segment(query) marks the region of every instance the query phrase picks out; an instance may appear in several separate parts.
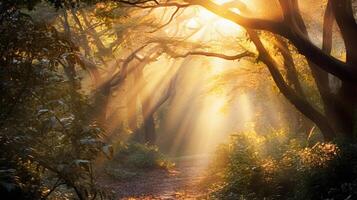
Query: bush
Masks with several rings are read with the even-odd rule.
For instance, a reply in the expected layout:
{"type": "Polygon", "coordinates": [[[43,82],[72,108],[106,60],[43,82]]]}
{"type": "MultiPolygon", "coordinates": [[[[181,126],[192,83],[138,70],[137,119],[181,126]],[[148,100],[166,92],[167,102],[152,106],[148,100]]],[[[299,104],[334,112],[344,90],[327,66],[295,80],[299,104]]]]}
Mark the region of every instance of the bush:
{"type": "Polygon", "coordinates": [[[80,77],[76,75],[73,55],[74,51],[73,44],[60,36],[55,27],[49,24],[38,23],[21,9],[15,5],[19,3],[9,4],[2,2],[0,6],[2,11],[0,15],[0,52],[1,56],[0,81],[0,196],[5,199],[40,199],[57,198],[52,195],[59,191],[61,197],[72,194],[81,199],[93,199],[105,196],[104,191],[94,182],[92,164],[98,153],[106,146],[101,139],[103,131],[93,120],[93,116],[87,113],[92,113],[92,100],[81,91],[80,77]],[[66,60],[64,65],[58,60],[66,60]],[[64,190],[62,186],[67,186],[64,190]]]}
{"type": "MultiPolygon", "coordinates": [[[[313,164],[312,167],[306,168],[303,169],[301,175],[301,182],[298,186],[298,189],[296,193],[296,199],[345,199],[357,199],[357,144],[345,143],[341,143],[338,143],[338,150],[336,155],[326,161],[326,157],[315,157],[315,160],[319,160],[321,164],[313,164]]],[[[331,155],[332,150],[330,145],[327,145],[327,150],[325,147],[325,155],[327,154],[331,155]]]]}
{"type": "Polygon", "coordinates": [[[123,165],[128,167],[132,167],[144,169],[164,168],[168,168],[171,164],[165,157],[160,151],[159,153],[158,147],[154,146],[147,145],[147,144],[134,143],[124,144],[122,143],[117,146],[117,152],[114,158],[115,160],[119,162],[123,165]]]}
{"type": "Polygon", "coordinates": [[[307,199],[357,199],[357,146],[353,144],[339,143],[323,143],[319,142],[310,147],[305,147],[306,142],[302,139],[288,139],[289,137],[282,132],[275,132],[265,136],[260,136],[253,133],[243,133],[234,135],[228,145],[221,145],[218,149],[216,155],[216,159],[212,162],[209,173],[213,176],[205,181],[210,186],[210,198],[215,199],[307,199]]]}
{"type": "Polygon", "coordinates": [[[115,150],[114,156],[112,161],[108,163],[105,170],[107,174],[115,178],[120,179],[126,179],[131,178],[145,171],[155,169],[166,169],[170,168],[173,164],[159,151],[158,147],[145,144],[135,143],[120,143],[115,146],[115,150]]]}

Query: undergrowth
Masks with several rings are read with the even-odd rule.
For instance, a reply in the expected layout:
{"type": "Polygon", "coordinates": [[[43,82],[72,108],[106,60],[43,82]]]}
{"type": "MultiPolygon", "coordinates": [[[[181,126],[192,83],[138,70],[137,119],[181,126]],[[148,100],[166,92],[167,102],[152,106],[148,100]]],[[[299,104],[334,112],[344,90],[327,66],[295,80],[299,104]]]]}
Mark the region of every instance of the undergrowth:
{"type": "Polygon", "coordinates": [[[222,145],[217,149],[215,157],[210,166],[208,172],[209,176],[205,181],[209,188],[211,199],[245,199],[250,200],[271,199],[284,200],[288,199],[307,200],[327,199],[346,200],[357,199],[357,145],[340,141],[333,143],[329,143],[317,142],[311,145],[307,145],[305,139],[293,139],[282,131],[276,131],[263,137],[254,133],[242,133],[233,135],[228,145],[226,144],[222,145]]]}
{"type": "Polygon", "coordinates": [[[174,164],[170,161],[159,151],[158,147],[146,144],[134,143],[119,143],[114,146],[114,155],[112,160],[106,164],[105,171],[106,173],[114,178],[123,180],[132,178],[139,175],[151,170],[159,169],[166,170],[172,167],[174,164]]]}

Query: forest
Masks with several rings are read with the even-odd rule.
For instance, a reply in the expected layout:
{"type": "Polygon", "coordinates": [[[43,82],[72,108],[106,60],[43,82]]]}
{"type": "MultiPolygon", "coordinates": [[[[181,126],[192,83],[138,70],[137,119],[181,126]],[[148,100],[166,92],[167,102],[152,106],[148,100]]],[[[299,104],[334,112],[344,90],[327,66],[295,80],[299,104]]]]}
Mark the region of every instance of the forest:
{"type": "Polygon", "coordinates": [[[357,0],[0,0],[0,199],[9,200],[76,200],[152,200],[199,199],[240,200],[357,200],[357,0]]]}

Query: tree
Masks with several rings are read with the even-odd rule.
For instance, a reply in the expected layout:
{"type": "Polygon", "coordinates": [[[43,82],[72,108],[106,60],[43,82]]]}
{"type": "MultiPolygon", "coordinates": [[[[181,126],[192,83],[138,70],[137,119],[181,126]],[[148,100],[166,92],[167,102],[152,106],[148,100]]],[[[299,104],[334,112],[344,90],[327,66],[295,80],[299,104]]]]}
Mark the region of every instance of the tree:
{"type": "Polygon", "coordinates": [[[100,188],[95,183],[92,166],[93,161],[98,153],[110,147],[100,140],[103,131],[91,121],[92,116],[87,114],[91,109],[89,97],[79,92],[81,86],[75,68],[75,60],[73,54],[76,50],[71,42],[64,37],[50,24],[36,22],[32,17],[17,7],[19,4],[0,4],[2,12],[0,16],[1,31],[0,44],[0,74],[1,86],[0,105],[1,109],[0,120],[0,135],[1,147],[0,159],[1,195],[10,199],[46,199],[63,185],[67,185],[68,193],[81,199],[86,199],[106,196],[100,188]]]}
{"type": "Polygon", "coordinates": [[[144,2],[138,1],[129,3],[142,5],[153,8],[166,6],[170,7],[183,8],[194,5],[202,6],[212,12],[245,28],[250,39],[255,46],[258,52],[258,59],[267,66],[274,81],[281,92],[301,113],[317,125],[327,141],[339,136],[353,138],[356,131],[356,83],[357,79],[356,58],[356,40],[354,36],[357,32],[357,25],[354,16],[352,2],[351,0],[329,0],[325,7],[325,11],[323,29],[323,44],[322,48],[317,47],[308,36],[308,31],[306,27],[306,22],[303,18],[297,0],[279,0],[278,2],[280,7],[282,18],[278,20],[265,19],[253,17],[245,17],[250,8],[240,1],[232,1],[226,4],[218,4],[213,1],[197,0],[186,0],[178,3],[149,1],[144,2]],[[289,55],[292,51],[285,42],[291,45],[306,58],[321,97],[323,104],[323,111],[320,111],[305,98],[305,95],[299,86],[298,72],[292,68],[293,61],[289,55]],[[280,64],[273,57],[271,53],[266,48],[261,39],[264,32],[275,35],[275,37],[284,37],[277,39],[280,44],[280,53],[284,57],[285,63],[283,63],[288,71],[290,76],[288,78],[291,83],[287,82],[279,69],[280,64]],[[332,43],[332,28],[334,21],[336,21],[345,45],[346,57],[346,61],[339,60],[331,55],[332,43]],[[341,82],[341,86],[336,94],[333,92],[328,80],[333,76],[337,77],[341,82]],[[240,13],[234,11],[233,8],[240,10],[240,13]]]}
{"type": "MultiPolygon", "coordinates": [[[[297,109],[314,122],[321,130],[327,140],[334,138],[337,134],[352,138],[355,130],[356,100],[355,94],[356,68],[355,70],[356,61],[354,61],[355,47],[349,44],[354,44],[355,39],[350,36],[357,30],[353,14],[351,1],[329,1],[325,11],[323,41],[323,47],[320,49],[313,45],[308,36],[307,28],[300,12],[298,1],[279,1],[282,8],[283,18],[282,22],[275,22],[267,21],[262,25],[258,25],[259,19],[251,20],[249,24],[244,24],[248,20],[242,18],[242,25],[248,28],[248,33],[253,42],[256,46],[261,60],[266,64],[275,82],[281,91],[297,109]],[[278,34],[284,37],[291,43],[308,59],[310,68],[323,101],[324,112],[320,113],[313,108],[308,102],[303,100],[296,90],[289,88],[277,69],[278,65],[274,62],[272,58],[261,43],[259,37],[250,28],[254,28],[268,31],[274,34],[278,34]],[[346,46],[347,59],[345,63],[338,60],[330,55],[332,43],[332,28],[334,15],[346,46]],[[335,75],[342,81],[342,85],[337,94],[332,94],[328,81],[328,73],[335,75]],[[275,23],[280,23],[279,27],[275,27],[275,23]],[[265,25],[270,26],[264,28],[265,25]]],[[[235,14],[234,19],[240,16],[235,14]]],[[[210,9],[211,5],[205,6],[210,9]]],[[[229,11],[227,15],[233,14],[229,11]]]]}
{"type": "MultiPolygon", "coordinates": [[[[303,19],[297,0],[279,0],[277,2],[280,7],[282,18],[278,20],[266,19],[255,17],[246,17],[243,13],[249,12],[249,7],[239,0],[233,1],[226,4],[218,4],[213,1],[197,0],[187,0],[175,2],[165,1],[160,2],[155,0],[143,1],[139,0],[135,1],[116,0],[120,4],[143,8],[174,7],[180,9],[195,5],[201,6],[220,16],[233,22],[247,29],[248,35],[256,47],[259,54],[258,57],[268,68],[274,80],[282,93],[300,112],[316,124],[320,129],[324,135],[325,139],[329,140],[338,136],[353,138],[354,132],[356,132],[356,84],[357,70],[355,69],[356,61],[356,45],[357,41],[354,37],[357,32],[357,27],[354,15],[353,5],[351,0],[329,0],[325,7],[323,38],[323,48],[317,47],[308,36],[308,31],[306,27],[306,20],[303,19]],[[261,33],[256,34],[255,31],[261,31],[280,36],[300,53],[305,56],[319,91],[323,104],[323,111],[320,111],[303,97],[296,84],[290,85],[281,74],[277,67],[281,65],[275,61],[270,52],[265,52],[266,48],[261,43],[261,33]],[[335,20],[337,24],[341,37],[345,44],[346,60],[339,60],[331,55],[332,41],[332,27],[335,20]],[[333,76],[337,77],[341,82],[341,86],[336,94],[333,92],[327,79],[333,76]],[[240,10],[240,13],[234,11],[234,9],[240,10]],[[276,62],[271,64],[270,60],[276,62]]],[[[55,5],[59,7],[66,3],[66,1],[56,1],[55,5]]],[[[292,50],[285,48],[284,52],[292,50]]],[[[176,10],[173,14],[173,16],[177,14],[176,10]]],[[[284,54],[285,59],[289,58],[284,54]]]]}

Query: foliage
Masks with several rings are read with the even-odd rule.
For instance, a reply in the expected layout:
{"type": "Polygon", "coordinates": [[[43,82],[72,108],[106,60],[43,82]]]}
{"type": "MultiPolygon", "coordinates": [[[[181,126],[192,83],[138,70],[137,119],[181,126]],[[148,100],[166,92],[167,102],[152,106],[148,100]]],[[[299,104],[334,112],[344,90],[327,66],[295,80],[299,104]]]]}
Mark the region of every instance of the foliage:
{"type": "Polygon", "coordinates": [[[24,14],[20,10],[12,9],[1,14],[0,35],[0,61],[1,65],[0,72],[0,110],[0,186],[1,196],[7,199],[35,199],[48,198],[56,190],[60,192],[59,198],[66,197],[62,192],[68,193],[81,199],[93,198],[106,196],[101,189],[97,187],[93,176],[92,161],[105,145],[100,140],[102,130],[91,121],[91,116],[85,115],[90,108],[89,101],[86,96],[78,92],[80,84],[76,75],[72,73],[66,73],[71,67],[60,62],[65,56],[67,61],[71,62],[70,54],[73,50],[71,44],[61,38],[60,34],[51,26],[44,24],[36,24],[29,16],[24,14]]]}
{"type": "Polygon", "coordinates": [[[152,168],[156,168],[165,167],[161,164],[166,161],[165,160],[163,155],[159,152],[157,147],[155,146],[151,146],[146,144],[134,143],[127,143],[129,144],[122,143],[118,143],[115,147],[115,151],[113,160],[119,162],[122,166],[129,167],[139,168],[143,169],[152,168]]]}
{"type": "Polygon", "coordinates": [[[160,152],[156,146],[151,146],[147,144],[133,143],[118,143],[114,149],[115,153],[112,161],[107,164],[106,169],[106,173],[111,176],[115,178],[123,180],[126,179],[131,178],[139,174],[148,170],[159,169],[166,169],[171,168],[173,164],[160,152]]]}
{"type": "MultiPolygon", "coordinates": [[[[86,199],[105,198],[104,193],[96,184],[91,164],[99,152],[110,154],[110,146],[105,144],[101,139],[103,131],[96,123],[92,114],[98,112],[98,108],[106,110],[112,87],[110,80],[124,82],[126,69],[119,69],[115,66],[111,67],[107,59],[115,60],[115,65],[124,60],[115,58],[114,51],[118,49],[125,51],[144,42],[159,43],[153,48],[158,56],[164,53],[173,57],[181,57],[171,49],[182,50],[209,47],[171,38],[161,37],[154,39],[146,36],[144,28],[156,28],[145,12],[129,14],[128,9],[122,9],[119,2],[88,0],[49,0],[45,1],[33,0],[5,0],[0,2],[0,146],[0,192],[6,199],[35,199],[58,198],[50,195],[59,192],[58,197],[68,195],[73,198],[86,199]],[[64,11],[58,15],[57,24],[37,24],[30,15],[23,12],[25,8],[31,9],[43,2],[48,2],[58,10],[64,11]],[[98,97],[92,99],[81,92],[82,84],[77,70],[79,66],[88,72],[98,85],[109,86],[97,88],[98,97]],[[102,3],[81,10],[80,2],[102,3]],[[106,98],[99,98],[102,92],[106,98]],[[110,84],[102,84],[108,79],[110,84]],[[85,10],[91,12],[87,17],[85,10]]],[[[305,141],[298,139],[291,140],[281,132],[276,132],[272,135],[259,136],[252,134],[237,134],[229,147],[221,147],[218,154],[222,157],[212,166],[212,173],[216,175],[218,182],[213,188],[212,197],[234,199],[240,198],[253,199],[322,199],[326,198],[341,199],[356,199],[356,147],[352,144],[318,143],[311,147],[305,148],[305,141]]],[[[326,60],[318,49],[310,48],[313,43],[306,40],[307,45],[297,45],[299,52],[305,52],[305,56],[321,66],[322,71],[311,75],[307,62],[283,41],[287,47],[280,49],[270,45],[272,37],[264,42],[269,54],[276,51],[276,56],[263,55],[264,51],[260,50],[257,62],[265,60],[270,71],[278,88],[301,112],[310,117],[326,135],[326,139],[336,138],[334,133],[343,132],[352,139],[353,133],[356,96],[352,95],[354,90],[347,89],[353,79],[340,63],[326,60]],[[329,86],[327,72],[337,75],[342,81],[343,86],[340,91],[334,92],[329,86]],[[271,56],[287,69],[282,69],[268,62],[271,56]],[[292,64],[292,78],[288,76],[289,66],[284,62],[292,64]],[[325,84],[329,91],[314,86],[316,81],[316,86],[325,84]],[[329,127],[333,120],[340,121],[329,127]],[[303,91],[297,91],[299,84],[303,91]],[[317,115],[309,116],[315,110],[317,115]],[[290,54],[284,56],[284,50],[290,54]],[[320,80],[319,75],[326,76],[320,80]],[[336,98],[341,102],[335,103],[336,98]],[[285,74],[278,71],[285,70],[285,74]]],[[[166,168],[171,165],[154,146],[130,143],[118,145],[109,173],[113,172],[113,176],[122,179],[137,175],[130,168],[137,170],[166,168]]],[[[302,38],[298,38],[305,30],[298,30],[297,34],[285,34],[293,43],[308,38],[307,34],[302,38]]],[[[347,66],[355,64],[355,60],[349,60],[355,48],[347,49],[347,66]]],[[[141,56],[133,54],[127,61],[135,60],[142,61],[141,56]]],[[[125,2],[130,4],[141,3],[151,3],[151,1],[140,0],[125,2]]],[[[241,74],[230,71],[229,75],[235,80],[241,74]]],[[[106,121],[107,113],[103,112],[100,121],[106,121]]],[[[295,27],[286,24],[286,30],[295,27]]],[[[342,33],[346,30],[338,23],[342,33]]],[[[296,18],[297,24],[305,23],[296,18]]],[[[342,38],[348,42],[352,38],[342,38]]],[[[291,20],[283,20],[283,24],[291,20]]],[[[259,69],[255,73],[259,73],[263,70],[259,69]]]]}
{"type": "MultiPolygon", "coordinates": [[[[109,50],[105,56],[111,57],[114,50],[124,41],[129,42],[127,38],[120,38],[125,35],[125,30],[132,28],[137,19],[126,17],[126,11],[116,7],[114,3],[109,6],[115,10],[100,10],[100,4],[95,7],[86,7],[83,3],[83,11],[80,2],[96,2],[94,1],[47,1],[55,6],[57,10],[52,19],[38,20],[52,11],[44,1],[19,1],[0,1],[0,85],[0,140],[1,144],[0,163],[0,188],[2,196],[14,199],[64,198],[68,195],[72,198],[87,199],[103,198],[107,197],[97,184],[93,173],[92,164],[100,152],[110,154],[110,146],[105,144],[102,139],[103,131],[96,122],[97,109],[105,107],[93,96],[87,96],[86,85],[79,75],[85,73],[78,68],[83,68],[93,77],[99,79],[104,77],[98,71],[100,62],[106,63],[102,50],[109,50]],[[110,31],[105,35],[108,41],[103,39],[103,34],[95,32],[104,28],[110,31]],[[94,29],[90,23],[100,22],[100,28],[94,29]],[[32,9],[39,4],[40,9],[29,12],[26,8],[32,9]],[[116,11],[112,17],[105,15],[104,11],[108,13],[116,11]],[[92,31],[87,32],[86,27],[92,31]]],[[[135,144],[121,149],[118,154],[129,152],[130,156],[123,166],[128,166],[136,168],[164,168],[168,163],[158,151],[156,147],[135,144]]],[[[130,172],[124,173],[123,177],[131,176],[130,172]]]]}
{"type": "MultiPolygon", "coordinates": [[[[296,198],[299,199],[354,199],[357,195],[356,191],[357,187],[357,154],[356,156],[357,145],[346,142],[340,142],[338,146],[339,150],[338,156],[335,156],[327,165],[324,161],[324,165],[320,165],[318,166],[314,165],[310,168],[304,169],[303,174],[301,177],[301,182],[298,187],[299,189],[296,193],[296,198]]],[[[332,148],[331,150],[331,145],[325,149],[330,155],[332,148]]],[[[317,162],[320,162],[324,159],[315,157],[315,160],[320,160],[317,162]]],[[[320,152],[314,152],[317,154],[320,152]]]]}
{"type": "Polygon", "coordinates": [[[335,143],[317,143],[311,147],[304,147],[305,143],[303,139],[290,139],[284,134],[276,132],[272,134],[263,136],[258,136],[253,133],[244,133],[235,135],[232,139],[229,145],[223,145],[219,147],[216,154],[216,158],[211,165],[209,172],[213,176],[205,181],[209,184],[211,189],[210,196],[213,199],[352,199],[356,198],[356,182],[357,178],[356,169],[357,163],[356,144],[335,143]]]}

